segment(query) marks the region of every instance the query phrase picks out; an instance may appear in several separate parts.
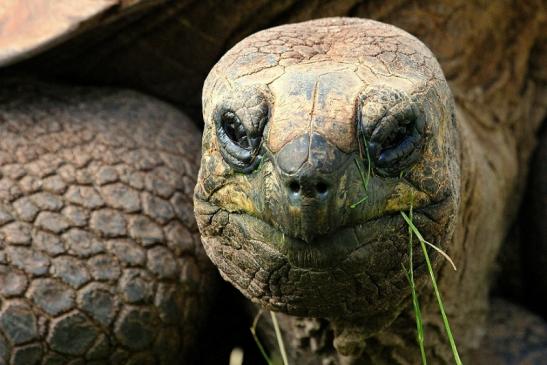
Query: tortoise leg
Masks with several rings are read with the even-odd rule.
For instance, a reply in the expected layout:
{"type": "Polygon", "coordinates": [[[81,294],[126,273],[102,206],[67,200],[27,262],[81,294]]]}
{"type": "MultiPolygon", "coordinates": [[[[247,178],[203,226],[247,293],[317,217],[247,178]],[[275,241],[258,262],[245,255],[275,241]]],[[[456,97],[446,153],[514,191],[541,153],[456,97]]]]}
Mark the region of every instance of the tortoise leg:
{"type": "Polygon", "coordinates": [[[164,103],[131,91],[72,88],[3,80],[0,97],[0,364],[28,365],[39,364],[164,364],[187,363],[216,286],[217,275],[202,250],[193,214],[192,197],[199,156],[200,132],[184,115],[164,103]]]}

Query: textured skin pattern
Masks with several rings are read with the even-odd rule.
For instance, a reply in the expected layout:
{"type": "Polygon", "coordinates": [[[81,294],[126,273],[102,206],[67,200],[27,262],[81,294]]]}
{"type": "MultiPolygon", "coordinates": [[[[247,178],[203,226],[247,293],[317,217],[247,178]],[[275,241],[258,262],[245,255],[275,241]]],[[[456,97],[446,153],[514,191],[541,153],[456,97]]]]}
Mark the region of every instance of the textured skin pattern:
{"type": "MultiPolygon", "coordinates": [[[[203,94],[205,127],[203,141],[203,157],[195,195],[196,212],[206,250],[224,277],[251,299],[267,308],[298,316],[326,317],[339,323],[335,345],[343,353],[355,355],[362,351],[365,338],[373,336],[394,320],[409,303],[408,282],[400,264],[408,262],[408,229],[399,212],[408,210],[413,200],[415,222],[428,240],[450,248],[460,196],[459,152],[452,98],[439,66],[427,48],[415,38],[395,27],[364,19],[333,18],[273,28],[245,39],[228,52],[212,70],[205,83],[203,94]],[[219,151],[225,147],[218,142],[218,109],[236,106],[243,124],[252,124],[247,120],[256,108],[254,103],[233,103],[232,98],[265,89],[262,99],[268,100],[269,113],[263,137],[262,161],[255,170],[245,174],[235,173],[219,151]],[[412,147],[405,169],[385,175],[375,168],[365,189],[355,159],[367,169],[368,160],[359,148],[358,130],[362,128],[368,142],[383,141],[382,135],[391,136],[404,122],[421,131],[425,143],[412,147]],[[323,182],[330,191],[321,199],[311,186],[323,182]],[[297,197],[287,188],[295,180],[301,187],[297,197]],[[369,200],[354,208],[349,207],[367,194],[369,200]]],[[[419,287],[424,285],[423,258],[415,245],[414,259],[419,287]]]]}
{"type": "Polygon", "coordinates": [[[276,97],[276,123],[272,123],[268,132],[268,146],[272,152],[277,152],[288,142],[310,128],[323,128],[323,137],[346,153],[356,149],[356,139],[347,137],[355,134],[355,123],[347,123],[343,115],[352,113],[355,100],[344,99],[351,96],[350,90],[372,84],[387,85],[417,92],[422,88],[426,89],[424,83],[444,82],[444,76],[433,55],[419,40],[395,27],[374,21],[343,18],[316,20],[308,23],[282,26],[257,33],[243,40],[230,50],[213,69],[204,88],[204,112],[207,113],[209,104],[215,102],[215,96],[226,97],[216,89],[217,85],[206,85],[220,82],[215,76],[224,77],[233,84],[242,85],[258,83],[265,84],[278,93],[276,97]],[[319,98],[326,98],[322,103],[330,103],[331,107],[323,111],[317,104],[317,113],[323,118],[315,117],[311,124],[294,121],[308,111],[294,108],[294,104],[304,104],[303,100],[291,93],[290,85],[295,83],[301,73],[316,73],[324,79],[323,84],[328,85],[329,79],[339,77],[340,71],[353,70],[353,77],[344,81],[345,91],[318,87],[317,91],[319,98]],[[278,84],[273,83],[284,74],[295,75],[278,84]],[[325,68],[330,63],[337,64],[334,70],[325,68]],[[286,95],[279,95],[284,87],[286,95]]]}
{"type": "Polygon", "coordinates": [[[174,364],[187,359],[207,310],[209,293],[214,290],[212,268],[203,252],[193,215],[191,199],[199,153],[199,133],[188,119],[167,105],[132,92],[104,90],[85,90],[40,85],[21,86],[16,82],[6,82],[0,96],[0,364],[26,365],[43,364],[174,364]]]}

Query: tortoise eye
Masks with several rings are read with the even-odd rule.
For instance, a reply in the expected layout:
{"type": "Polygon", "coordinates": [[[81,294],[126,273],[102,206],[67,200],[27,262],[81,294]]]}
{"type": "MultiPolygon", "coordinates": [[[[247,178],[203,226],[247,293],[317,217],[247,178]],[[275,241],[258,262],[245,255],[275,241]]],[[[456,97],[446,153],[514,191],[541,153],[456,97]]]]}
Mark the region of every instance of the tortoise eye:
{"type": "Polygon", "coordinates": [[[255,130],[251,123],[244,124],[239,116],[233,110],[223,107],[219,107],[214,116],[217,137],[219,144],[221,153],[225,161],[235,170],[239,172],[250,172],[257,166],[260,159],[259,153],[262,139],[262,131],[255,130]]]}
{"type": "Polygon", "coordinates": [[[224,131],[226,135],[233,143],[242,148],[250,150],[251,146],[249,140],[246,129],[245,128],[235,113],[228,111],[223,114],[221,118],[221,127],[224,131]]]}
{"type": "Polygon", "coordinates": [[[363,124],[363,114],[360,115],[360,137],[366,140],[366,147],[376,171],[383,176],[395,176],[418,161],[422,154],[425,141],[425,117],[417,100],[398,93],[382,90],[388,97],[371,101],[372,107],[377,109],[379,118],[371,123],[366,128],[363,124]],[[384,98],[388,102],[385,104],[384,98]]]}
{"type": "Polygon", "coordinates": [[[262,148],[263,132],[270,115],[270,98],[268,89],[259,85],[248,87],[236,88],[220,103],[214,108],[212,116],[220,152],[225,162],[237,172],[249,173],[258,166],[262,156],[261,152],[262,148]]]}

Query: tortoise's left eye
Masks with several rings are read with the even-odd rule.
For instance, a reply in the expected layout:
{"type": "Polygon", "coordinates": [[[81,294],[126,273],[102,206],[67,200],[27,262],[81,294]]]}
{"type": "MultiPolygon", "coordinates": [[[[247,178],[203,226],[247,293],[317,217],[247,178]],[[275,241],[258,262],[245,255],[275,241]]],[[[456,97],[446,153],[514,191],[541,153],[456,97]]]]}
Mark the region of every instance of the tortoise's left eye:
{"type": "MultiPolygon", "coordinates": [[[[383,176],[396,176],[402,171],[410,167],[418,161],[422,154],[426,136],[425,127],[425,116],[418,101],[400,92],[388,90],[381,90],[382,95],[374,94],[370,98],[370,110],[377,110],[379,118],[370,122],[366,129],[364,123],[363,106],[359,112],[359,119],[360,143],[362,138],[366,140],[366,147],[372,162],[377,173],[383,176]]],[[[363,103],[368,102],[365,97],[363,103]]]]}
{"type": "Polygon", "coordinates": [[[230,140],[232,142],[241,148],[249,150],[251,148],[247,132],[245,128],[235,113],[231,111],[226,111],[221,117],[221,121],[220,126],[223,130],[226,135],[230,140]]]}

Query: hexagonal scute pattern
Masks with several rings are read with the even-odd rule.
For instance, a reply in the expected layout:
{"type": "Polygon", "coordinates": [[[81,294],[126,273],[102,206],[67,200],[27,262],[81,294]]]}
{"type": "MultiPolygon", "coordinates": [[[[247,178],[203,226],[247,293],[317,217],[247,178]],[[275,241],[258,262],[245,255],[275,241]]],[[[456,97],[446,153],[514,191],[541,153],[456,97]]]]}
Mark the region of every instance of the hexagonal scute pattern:
{"type": "Polygon", "coordinates": [[[71,88],[10,80],[0,92],[0,364],[25,365],[68,364],[184,364],[194,346],[200,326],[214,295],[217,279],[214,269],[204,254],[193,217],[191,201],[199,159],[200,133],[186,117],[166,104],[130,91],[71,88]]]}

